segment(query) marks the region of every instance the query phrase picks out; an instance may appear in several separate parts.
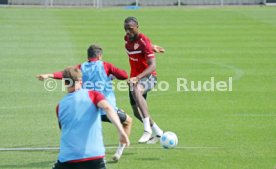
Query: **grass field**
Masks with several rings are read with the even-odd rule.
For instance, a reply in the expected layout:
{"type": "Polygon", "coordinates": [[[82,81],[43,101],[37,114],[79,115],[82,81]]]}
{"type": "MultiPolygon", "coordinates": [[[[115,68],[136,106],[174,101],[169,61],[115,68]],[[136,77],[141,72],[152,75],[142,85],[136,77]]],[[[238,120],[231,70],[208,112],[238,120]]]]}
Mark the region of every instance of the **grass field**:
{"type": "MultiPolygon", "coordinates": [[[[137,10],[125,10],[121,8],[95,9],[81,9],[69,8],[65,9],[29,8],[0,8],[0,65],[1,69],[0,100],[0,148],[49,147],[59,147],[59,131],[55,114],[55,106],[65,93],[60,90],[61,83],[58,81],[58,88],[52,92],[45,90],[43,84],[35,78],[36,74],[62,70],[66,66],[79,64],[86,60],[86,49],[92,43],[96,43],[104,47],[104,59],[120,67],[129,71],[128,59],[124,49],[124,40],[123,20],[128,16],[135,15],[140,22],[140,30],[151,38],[152,42],[166,48],[166,53],[157,55],[157,68],[159,81],[168,81],[171,88],[167,91],[150,92],[148,101],[152,116],[163,129],[173,131],[179,136],[179,144],[176,149],[168,150],[162,149],[159,144],[155,145],[138,145],[137,141],[142,133],[142,125],[135,119],[131,137],[131,145],[119,163],[108,163],[107,168],[112,169],[267,169],[273,169],[276,165],[276,27],[276,7],[227,7],[221,8],[211,7],[209,8],[144,8],[137,10]],[[211,76],[218,80],[226,80],[233,76],[233,92],[176,92],[176,78],[186,78],[190,80],[199,81],[209,80],[211,76]]],[[[58,150],[49,151],[0,151],[0,169],[49,169],[57,158],[58,150]]],[[[104,124],[104,137],[107,147],[107,158],[108,162],[115,149],[111,148],[117,145],[117,134],[111,125],[104,124]]],[[[128,92],[122,92],[116,91],[118,105],[127,111],[133,117],[128,99],[128,92]]]]}

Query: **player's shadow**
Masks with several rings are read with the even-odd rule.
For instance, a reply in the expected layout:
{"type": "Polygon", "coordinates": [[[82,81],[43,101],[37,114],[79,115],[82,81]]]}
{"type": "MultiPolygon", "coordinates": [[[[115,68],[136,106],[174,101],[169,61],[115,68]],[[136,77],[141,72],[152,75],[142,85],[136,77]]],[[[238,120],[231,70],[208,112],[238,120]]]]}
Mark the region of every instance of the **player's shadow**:
{"type": "Polygon", "coordinates": [[[54,161],[40,161],[42,162],[37,162],[26,164],[12,164],[0,165],[0,168],[3,169],[18,168],[31,168],[29,169],[33,168],[35,169],[44,168],[48,166],[49,166],[49,169],[54,163],[54,161]]]}
{"type": "MultiPolygon", "coordinates": [[[[121,161],[126,159],[124,158],[128,158],[127,157],[135,154],[136,153],[128,152],[124,152],[120,160],[121,161]]],[[[106,160],[106,163],[109,164],[115,164],[119,162],[117,161],[115,161],[110,158],[112,157],[108,157],[106,160]]],[[[105,152],[107,153],[105,154],[110,156],[114,154],[114,152],[105,152]]]]}
{"type": "Polygon", "coordinates": [[[119,162],[119,161],[108,160],[107,159],[106,164],[115,164],[119,162]]]}

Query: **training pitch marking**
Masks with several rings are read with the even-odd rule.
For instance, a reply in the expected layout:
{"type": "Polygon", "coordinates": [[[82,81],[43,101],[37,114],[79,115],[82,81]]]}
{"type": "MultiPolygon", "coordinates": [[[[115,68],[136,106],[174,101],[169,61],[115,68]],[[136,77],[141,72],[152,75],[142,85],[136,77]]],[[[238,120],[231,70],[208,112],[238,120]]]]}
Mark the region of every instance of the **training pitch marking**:
{"type": "MultiPolygon", "coordinates": [[[[52,151],[59,150],[59,147],[19,147],[15,148],[0,148],[0,151],[52,151]]],[[[173,149],[219,149],[223,147],[202,147],[198,146],[200,147],[176,147],[173,149]]],[[[161,147],[129,147],[126,149],[164,149],[161,147]]],[[[117,147],[115,146],[107,146],[106,149],[117,149],[117,147]]]]}

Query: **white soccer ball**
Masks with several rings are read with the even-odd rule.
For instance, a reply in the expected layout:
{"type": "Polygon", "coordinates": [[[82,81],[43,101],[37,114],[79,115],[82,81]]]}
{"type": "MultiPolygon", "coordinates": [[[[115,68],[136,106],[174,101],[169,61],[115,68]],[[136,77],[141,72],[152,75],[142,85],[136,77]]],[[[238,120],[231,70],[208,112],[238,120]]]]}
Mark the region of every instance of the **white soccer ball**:
{"type": "Polygon", "coordinates": [[[178,143],[178,139],[176,134],[170,131],[165,132],[163,135],[162,135],[160,139],[160,143],[163,147],[164,148],[168,149],[176,147],[178,143]]]}

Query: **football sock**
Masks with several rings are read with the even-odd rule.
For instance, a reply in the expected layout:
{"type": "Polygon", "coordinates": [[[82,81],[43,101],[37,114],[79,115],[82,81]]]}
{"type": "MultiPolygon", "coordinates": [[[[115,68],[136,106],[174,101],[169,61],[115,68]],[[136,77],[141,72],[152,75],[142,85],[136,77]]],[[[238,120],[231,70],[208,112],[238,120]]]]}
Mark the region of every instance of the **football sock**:
{"type": "Polygon", "coordinates": [[[151,135],[152,131],[152,130],[150,126],[150,121],[149,117],[144,118],[142,119],[143,121],[144,126],[144,130],[150,133],[151,135]]]}
{"type": "Polygon", "coordinates": [[[122,144],[120,142],[117,150],[117,153],[120,155],[122,155],[123,151],[126,146],[126,144],[122,144]]]}
{"type": "Polygon", "coordinates": [[[152,127],[151,127],[153,132],[157,135],[162,136],[163,132],[162,128],[161,130],[160,127],[155,123],[153,123],[152,127]]]}
{"type": "Polygon", "coordinates": [[[112,158],[114,161],[118,161],[121,157],[123,153],[124,149],[126,146],[126,144],[123,144],[119,143],[119,145],[117,149],[115,154],[114,154],[112,158]]]}

